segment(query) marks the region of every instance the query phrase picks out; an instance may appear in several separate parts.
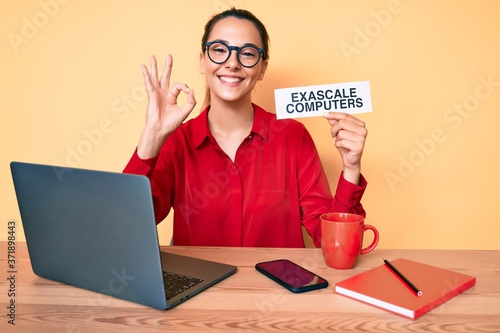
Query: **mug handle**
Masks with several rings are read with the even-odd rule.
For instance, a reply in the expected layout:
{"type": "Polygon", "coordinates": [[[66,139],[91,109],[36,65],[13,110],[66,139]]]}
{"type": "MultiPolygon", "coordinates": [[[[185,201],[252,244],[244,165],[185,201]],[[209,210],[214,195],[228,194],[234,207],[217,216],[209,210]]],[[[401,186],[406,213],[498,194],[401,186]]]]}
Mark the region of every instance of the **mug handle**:
{"type": "Polygon", "coordinates": [[[371,230],[374,234],[374,238],[371,244],[365,248],[363,249],[362,249],[360,254],[365,254],[371,252],[377,246],[379,239],[379,235],[378,231],[374,226],[368,225],[364,225],[363,232],[367,230],[371,230]]]}

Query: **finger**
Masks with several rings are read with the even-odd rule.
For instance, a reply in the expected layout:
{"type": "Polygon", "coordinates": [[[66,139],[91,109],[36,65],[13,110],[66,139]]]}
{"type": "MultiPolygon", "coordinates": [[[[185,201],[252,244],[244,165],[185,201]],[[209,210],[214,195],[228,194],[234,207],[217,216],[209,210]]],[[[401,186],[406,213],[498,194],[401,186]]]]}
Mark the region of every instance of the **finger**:
{"type": "Polygon", "coordinates": [[[364,143],[366,138],[366,137],[357,133],[343,130],[342,130],[340,131],[339,131],[335,138],[336,138],[336,142],[341,141],[349,141],[353,142],[364,143]]]}
{"type": "Polygon", "coordinates": [[[349,119],[344,119],[342,120],[330,120],[332,137],[336,137],[340,131],[352,132],[358,135],[365,137],[367,136],[367,130],[364,123],[362,121],[358,121],[354,122],[349,119]]]}
{"type": "Polygon", "coordinates": [[[364,127],[356,125],[350,124],[344,124],[339,122],[339,123],[334,124],[331,129],[331,134],[333,138],[340,136],[341,133],[343,133],[343,137],[348,137],[351,135],[354,137],[359,137],[365,139],[368,133],[367,129],[364,127]]]}
{"type": "Polygon", "coordinates": [[[333,129],[344,129],[356,131],[358,130],[365,129],[365,123],[358,119],[354,118],[345,118],[343,119],[338,119],[340,120],[332,119],[327,119],[327,120],[332,128],[333,129]]]}
{"type": "Polygon", "coordinates": [[[167,55],[166,61],[165,64],[160,81],[160,86],[164,89],[168,89],[168,88],[170,84],[170,77],[172,69],[173,63],[173,59],[171,55],[167,55]]]}
{"type": "Polygon", "coordinates": [[[152,56],[150,58],[150,65],[151,69],[150,74],[150,79],[153,85],[159,84],[158,83],[158,75],[157,62],[156,57],[152,56]]]}
{"type": "Polygon", "coordinates": [[[348,150],[350,154],[354,156],[363,154],[362,153],[364,148],[364,140],[358,141],[359,140],[338,139],[335,141],[335,145],[337,149],[344,149],[348,150]]]}
{"type": "Polygon", "coordinates": [[[173,84],[168,91],[170,96],[171,96],[177,100],[177,98],[181,92],[183,92],[187,94],[189,93],[190,89],[187,85],[182,83],[177,82],[173,84]]]}
{"type": "Polygon", "coordinates": [[[147,91],[151,91],[152,89],[152,84],[149,72],[146,66],[145,65],[141,65],[141,69],[143,74],[143,80],[146,87],[147,91]]]}
{"type": "Polygon", "coordinates": [[[323,115],[332,125],[337,121],[345,120],[353,122],[361,126],[364,126],[364,122],[352,115],[346,113],[338,112],[328,112],[323,115]]]}
{"type": "Polygon", "coordinates": [[[192,89],[190,89],[187,96],[186,102],[181,108],[183,112],[187,115],[193,110],[196,105],[196,100],[194,94],[194,90],[192,89]]]}
{"type": "Polygon", "coordinates": [[[355,148],[357,144],[363,147],[366,140],[366,128],[364,132],[361,130],[358,132],[341,129],[337,133],[335,137],[335,145],[338,147],[350,148],[355,148]]]}

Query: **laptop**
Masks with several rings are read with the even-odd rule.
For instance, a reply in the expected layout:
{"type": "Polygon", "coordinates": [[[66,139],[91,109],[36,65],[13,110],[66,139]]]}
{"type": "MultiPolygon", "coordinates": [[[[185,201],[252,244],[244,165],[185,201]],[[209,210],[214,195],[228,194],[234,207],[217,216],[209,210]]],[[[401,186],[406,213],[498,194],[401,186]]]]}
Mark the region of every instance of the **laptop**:
{"type": "Polygon", "coordinates": [[[160,251],[149,180],[146,176],[17,162],[11,162],[11,169],[23,227],[33,271],[38,276],[163,310],[172,308],[235,273],[237,268],[231,265],[168,253],[160,251]],[[171,282],[177,279],[182,282],[171,282]]]}

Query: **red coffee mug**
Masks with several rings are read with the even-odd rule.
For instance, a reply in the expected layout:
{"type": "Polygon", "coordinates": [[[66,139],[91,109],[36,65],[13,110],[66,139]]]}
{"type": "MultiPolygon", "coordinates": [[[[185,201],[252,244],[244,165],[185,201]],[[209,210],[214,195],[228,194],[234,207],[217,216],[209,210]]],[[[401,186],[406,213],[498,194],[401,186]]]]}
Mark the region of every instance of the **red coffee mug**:
{"type": "Polygon", "coordinates": [[[321,215],[322,227],[322,234],[321,245],[322,251],[325,261],[329,267],[339,269],[349,269],[354,267],[360,255],[368,253],[374,249],[377,245],[379,240],[379,234],[376,228],[370,225],[365,225],[363,216],[355,214],[345,213],[329,213],[321,215]],[[362,248],[364,231],[371,230],[374,234],[374,238],[371,244],[367,248],[362,248]]]}

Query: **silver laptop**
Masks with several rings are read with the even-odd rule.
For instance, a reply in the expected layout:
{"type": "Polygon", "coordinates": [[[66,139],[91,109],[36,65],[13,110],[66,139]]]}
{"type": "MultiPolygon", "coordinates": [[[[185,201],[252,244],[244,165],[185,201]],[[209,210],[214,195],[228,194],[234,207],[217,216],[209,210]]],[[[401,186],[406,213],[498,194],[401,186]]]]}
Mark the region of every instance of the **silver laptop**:
{"type": "Polygon", "coordinates": [[[33,272],[39,276],[159,309],[169,309],[222,280],[236,272],[236,266],[172,254],[160,251],[154,214],[150,184],[148,178],[144,176],[17,162],[11,162],[11,170],[33,272]]]}

